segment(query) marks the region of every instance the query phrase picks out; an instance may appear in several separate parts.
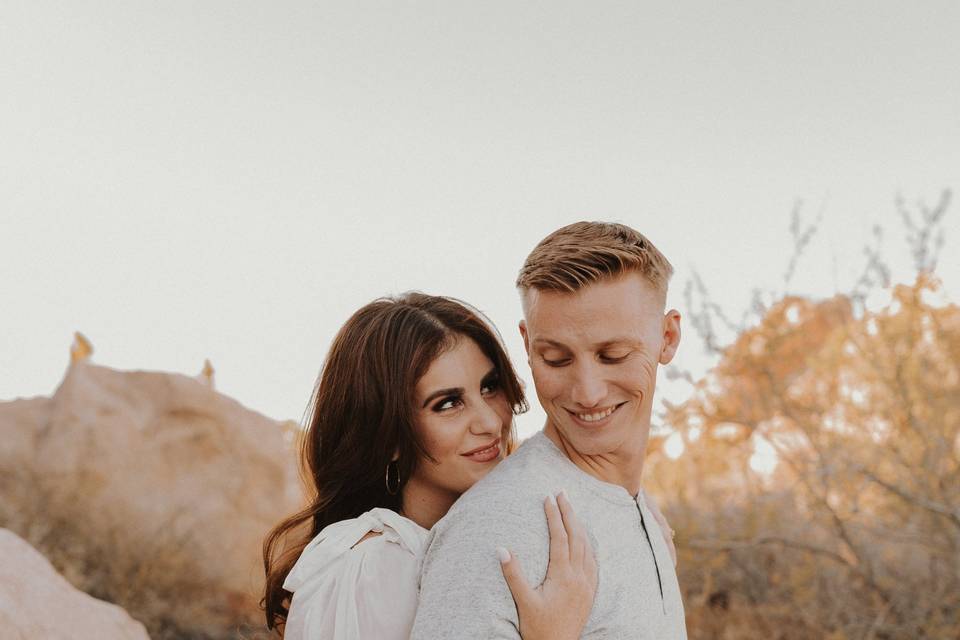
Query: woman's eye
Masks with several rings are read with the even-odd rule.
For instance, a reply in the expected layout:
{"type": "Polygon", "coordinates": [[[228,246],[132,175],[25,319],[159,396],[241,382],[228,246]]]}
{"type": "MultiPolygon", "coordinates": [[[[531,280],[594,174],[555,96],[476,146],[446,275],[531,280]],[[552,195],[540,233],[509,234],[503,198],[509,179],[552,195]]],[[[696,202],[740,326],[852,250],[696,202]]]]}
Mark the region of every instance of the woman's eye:
{"type": "Polygon", "coordinates": [[[543,360],[546,365],[553,367],[561,367],[569,364],[570,360],[568,359],[549,359],[544,356],[543,360]]]}
{"type": "Polygon", "coordinates": [[[461,403],[461,399],[457,397],[451,397],[444,399],[435,405],[434,404],[433,410],[436,412],[440,412],[449,410],[458,407],[461,403]]]}
{"type": "Polygon", "coordinates": [[[499,381],[494,381],[486,382],[481,388],[481,394],[485,396],[494,394],[500,389],[500,385],[499,381]]]}

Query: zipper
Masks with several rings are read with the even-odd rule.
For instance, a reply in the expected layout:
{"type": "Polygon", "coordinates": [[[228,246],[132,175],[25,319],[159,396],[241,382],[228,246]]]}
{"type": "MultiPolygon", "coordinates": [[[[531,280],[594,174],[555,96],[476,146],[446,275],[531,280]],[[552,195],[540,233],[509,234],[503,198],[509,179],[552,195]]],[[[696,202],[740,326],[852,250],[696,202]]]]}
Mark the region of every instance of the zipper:
{"type": "Polygon", "coordinates": [[[635,501],[640,519],[640,523],[647,541],[655,565],[661,598],[661,605],[664,616],[666,614],[663,586],[661,574],[656,554],[653,548],[652,541],[649,534],[638,498],[634,497],[634,502],[635,501]]]}

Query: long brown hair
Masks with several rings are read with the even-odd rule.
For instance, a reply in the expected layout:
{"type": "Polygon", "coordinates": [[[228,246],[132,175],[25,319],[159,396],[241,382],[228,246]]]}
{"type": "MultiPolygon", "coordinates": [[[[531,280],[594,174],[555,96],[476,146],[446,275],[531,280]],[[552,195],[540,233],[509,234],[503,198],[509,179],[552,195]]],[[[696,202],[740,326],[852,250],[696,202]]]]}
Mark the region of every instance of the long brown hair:
{"type": "MultiPolygon", "coordinates": [[[[414,394],[416,384],[436,358],[463,336],[472,339],[496,367],[501,389],[516,415],[528,409],[522,387],[493,324],[480,312],[456,299],[408,292],[398,297],[378,299],[356,311],[337,334],[318,378],[307,412],[308,420],[300,441],[300,463],[311,494],[308,507],[278,523],[264,541],[263,556],[266,579],[263,602],[268,627],[281,632],[288,613],[290,593],[281,587],[307,543],[330,523],[354,518],[376,506],[401,511],[402,486],[423,459],[431,459],[414,427],[414,394]],[[390,495],[385,486],[385,468],[397,452],[401,489],[390,495]]],[[[515,437],[512,423],[504,437],[509,452],[515,437]]]]}

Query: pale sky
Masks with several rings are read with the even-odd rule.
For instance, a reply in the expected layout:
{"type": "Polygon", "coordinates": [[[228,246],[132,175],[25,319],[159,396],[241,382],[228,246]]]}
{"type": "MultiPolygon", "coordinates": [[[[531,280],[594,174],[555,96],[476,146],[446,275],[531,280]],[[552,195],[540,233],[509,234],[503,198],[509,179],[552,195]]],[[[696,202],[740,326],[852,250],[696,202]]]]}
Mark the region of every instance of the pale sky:
{"type": "MultiPolygon", "coordinates": [[[[823,297],[855,281],[871,226],[881,223],[896,274],[910,273],[893,198],[934,203],[943,188],[960,188],[960,4],[953,2],[453,2],[50,2],[4,0],[0,13],[0,399],[51,394],[63,376],[73,331],[81,330],[95,344],[94,362],[116,368],[198,373],[205,357],[214,362],[218,389],[274,419],[300,419],[330,339],[354,309],[380,295],[415,289],[463,298],[487,312],[500,328],[523,377],[530,380],[516,326],[521,310],[511,283],[528,250],[554,228],[579,219],[623,220],[649,236],[677,267],[671,304],[682,308],[682,287],[695,268],[730,312],[738,315],[755,287],[779,288],[789,253],[788,216],[799,199],[809,219],[823,211],[820,236],[800,266],[792,290],[823,297]]],[[[947,245],[939,268],[953,301],[960,300],[960,202],[947,218],[947,245]]],[[[707,365],[689,326],[677,364],[700,372],[707,365]]],[[[539,428],[543,414],[537,409],[519,420],[523,436],[539,428]]]]}

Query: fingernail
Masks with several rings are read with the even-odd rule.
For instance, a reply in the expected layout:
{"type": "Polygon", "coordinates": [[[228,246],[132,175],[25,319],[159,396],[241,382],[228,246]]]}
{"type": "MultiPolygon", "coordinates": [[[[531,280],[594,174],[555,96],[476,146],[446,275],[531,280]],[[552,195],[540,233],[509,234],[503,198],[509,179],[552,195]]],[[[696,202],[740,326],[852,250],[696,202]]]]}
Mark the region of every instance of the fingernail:
{"type": "Polygon", "coordinates": [[[509,562],[511,557],[509,551],[502,547],[497,547],[496,552],[500,562],[503,564],[509,562]]]}
{"type": "Polygon", "coordinates": [[[568,495],[565,489],[563,489],[557,494],[557,498],[560,498],[561,496],[565,499],[569,501],[568,495]]]}
{"type": "Polygon", "coordinates": [[[551,494],[546,497],[546,501],[547,501],[554,506],[556,506],[557,505],[555,495],[551,494]]]}

